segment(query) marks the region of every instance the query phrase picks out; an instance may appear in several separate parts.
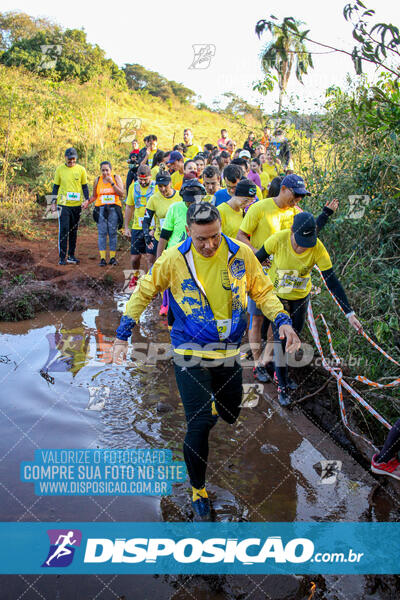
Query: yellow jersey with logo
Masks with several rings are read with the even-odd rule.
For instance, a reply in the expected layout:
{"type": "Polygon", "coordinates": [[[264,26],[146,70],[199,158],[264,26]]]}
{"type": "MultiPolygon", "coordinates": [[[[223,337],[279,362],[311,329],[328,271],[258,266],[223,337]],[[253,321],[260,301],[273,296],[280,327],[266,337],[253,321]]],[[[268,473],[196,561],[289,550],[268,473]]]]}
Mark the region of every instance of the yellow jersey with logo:
{"type": "Polygon", "coordinates": [[[202,285],[214,316],[217,321],[223,321],[231,318],[232,293],[231,291],[227,267],[228,261],[228,247],[223,238],[219,247],[216,253],[211,257],[205,257],[197,252],[192,243],[191,249],[197,278],[202,285]]]}
{"type": "Polygon", "coordinates": [[[318,239],[315,247],[309,248],[300,254],[296,253],[293,248],[291,241],[291,231],[287,229],[274,234],[265,241],[264,246],[265,250],[269,255],[273,253],[273,260],[270,268],[268,274],[274,286],[274,290],[278,296],[284,299],[296,300],[306,297],[309,293],[311,289],[311,270],[316,265],[323,271],[332,268],[330,256],[322,242],[318,239]]]}
{"type": "Polygon", "coordinates": [[[88,184],[87,174],[85,169],[83,166],[76,164],[71,168],[64,164],[58,166],[55,173],[54,184],[59,186],[57,197],[57,204],[61,206],[80,206],[83,201],[82,185],[88,184]]]}
{"type": "Polygon", "coordinates": [[[282,209],[277,206],[273,198],[266,198],[250,206],[244,218],[240,229],[245,233],[250,235],[250,242],[257,250],[262,247],[265,241],[272,235],[278,231],[291,228],[293,221],[295,215],[302,211],[296,206],[282,209]]]}

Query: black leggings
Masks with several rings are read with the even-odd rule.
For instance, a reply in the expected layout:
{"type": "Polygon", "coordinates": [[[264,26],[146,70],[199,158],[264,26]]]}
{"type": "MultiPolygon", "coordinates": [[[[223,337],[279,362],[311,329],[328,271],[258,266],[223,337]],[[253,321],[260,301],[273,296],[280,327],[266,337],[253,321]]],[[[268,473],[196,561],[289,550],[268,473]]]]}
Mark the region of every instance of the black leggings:
{"type": "Polygon", "coordinates": [[[390,430],[387,438],[383,447],[381,451],[378,455],[376,459],[377,462],[387,462],[397,455],[400,450],[400,418],[393,426],[390,430]]]}
{"type": "MultiPolygon", "coordinates": [[[[242,397],[242,367],[235,362],[234,367],[212,366],[213,360],[208,360],[209,366],[205,367],[199,366],[185,367],[174,364],[176,379],[185,412],[187,424],[187,429],[183,448],[185,461],[192,486],[199,489],[205,485],[205,481],[208,455],[208,438],[211,428],[216,424],[218,417],[212,415],[212,401],[214,400],[219,416],[230,424],[234,423],[239,416],[242,397]]],[[[179,364],[182,365],[183,357],[179,356],[179,364]]]]}
{"type": "MultiPolygon", "coordinates": [[[[286,388],[288,381],[288,369],[285,352],[286,340],[280,340],[279,335],[279,330],[273,323],[272,325],[274,336],[274,353],[275,371],[278,379],[279,387],[286,388]]],[[[290,315],[294,329],[298,335],[300,335],[305,323],[309,299],[309,294],[305,298],[294,300],[288,300],[279,298],[290,315]]]]}
{"type": "Polygon", "coordinates": [[[76,245],[77,239],[77,234],[81,212],[81,206],[62,206],[60,215],[59,216],[59,258],[63,260],[66,258],[68,247],[68,255],[72,258],[75,254],[76,245]]]}

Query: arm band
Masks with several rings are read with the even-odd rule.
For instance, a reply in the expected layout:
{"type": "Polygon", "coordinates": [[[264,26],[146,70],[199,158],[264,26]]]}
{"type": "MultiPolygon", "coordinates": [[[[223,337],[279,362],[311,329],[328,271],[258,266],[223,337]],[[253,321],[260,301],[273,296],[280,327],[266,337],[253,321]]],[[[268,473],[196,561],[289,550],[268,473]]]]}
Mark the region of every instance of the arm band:
{"type": "Polygon", "coordinates": [[[332,268],[325,271],[322,271],[322,275],[330,292],[332,293],[347,316],[348,314],[352,312],[352,309],[342,286],[340,282],[335,274],[332,268]]]}
{"type": "Polygon", "coordinates": [[[83,194],[85,198],[85,200],[89,200],[89,191],[88,184],[83,184],[82,187],[83,194]]]}
{"type": "Polygon", "coordinates": [[[322,211],[316,220],[317,234],[318,235],[319,233],[323,228],[326,224],[333,213],[334,211],[326,206],[324,206],[322,211]]]}
{"type": "Polygon", "coordinates": [[[161,231],[160,238],[164,239],[168,241],[170,238],[172,234],[172,231],[163,229],[161,231]]]}
{"type": "Polygon", "coordinates": [[[58,192],[60,186],[56,184],[53,184],[52,195],[53,196],[55,196],[56,197],[52,199],[52,203],[56,203],[57,202],[57,198],[58,192]]]}
{"type": "Polygon", "coordinates": [[[263,263],[269,256],[264,247],[263,245],[257,252],[255,255],[257,259],[258,259],[260,263],[263,263]]]}

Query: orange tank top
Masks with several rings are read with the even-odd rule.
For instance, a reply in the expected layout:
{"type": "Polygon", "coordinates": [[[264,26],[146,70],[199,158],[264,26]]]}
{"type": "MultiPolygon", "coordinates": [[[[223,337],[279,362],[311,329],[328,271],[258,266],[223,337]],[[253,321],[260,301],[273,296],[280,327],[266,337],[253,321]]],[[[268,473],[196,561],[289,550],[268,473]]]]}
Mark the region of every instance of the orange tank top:
{"type": "MultiPolygon", "coordinates": [[[[120,198],[115,192],[112,185],[108,182],[103,182],[102,176],[100,176],[96,188],[96,199],[95,206],[113,205],[117,205],[122,206],[120,198]]],[[[114,175],[112,175],[113,182],[116,183],[114,175]]]]}

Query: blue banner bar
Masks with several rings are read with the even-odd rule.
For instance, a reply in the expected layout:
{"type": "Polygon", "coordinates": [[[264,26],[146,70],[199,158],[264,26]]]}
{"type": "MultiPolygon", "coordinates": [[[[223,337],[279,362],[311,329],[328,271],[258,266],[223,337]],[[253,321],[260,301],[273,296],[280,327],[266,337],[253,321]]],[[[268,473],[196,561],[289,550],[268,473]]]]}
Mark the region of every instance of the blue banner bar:
{"type": "Polygon", "coordinates": [[[0,526],[0,574],[224,574],[400,574],[400,523],[307,523],[183,523],[155,522],[148,523],[122,522],[26,523],[2,522],[0,526]]]}

